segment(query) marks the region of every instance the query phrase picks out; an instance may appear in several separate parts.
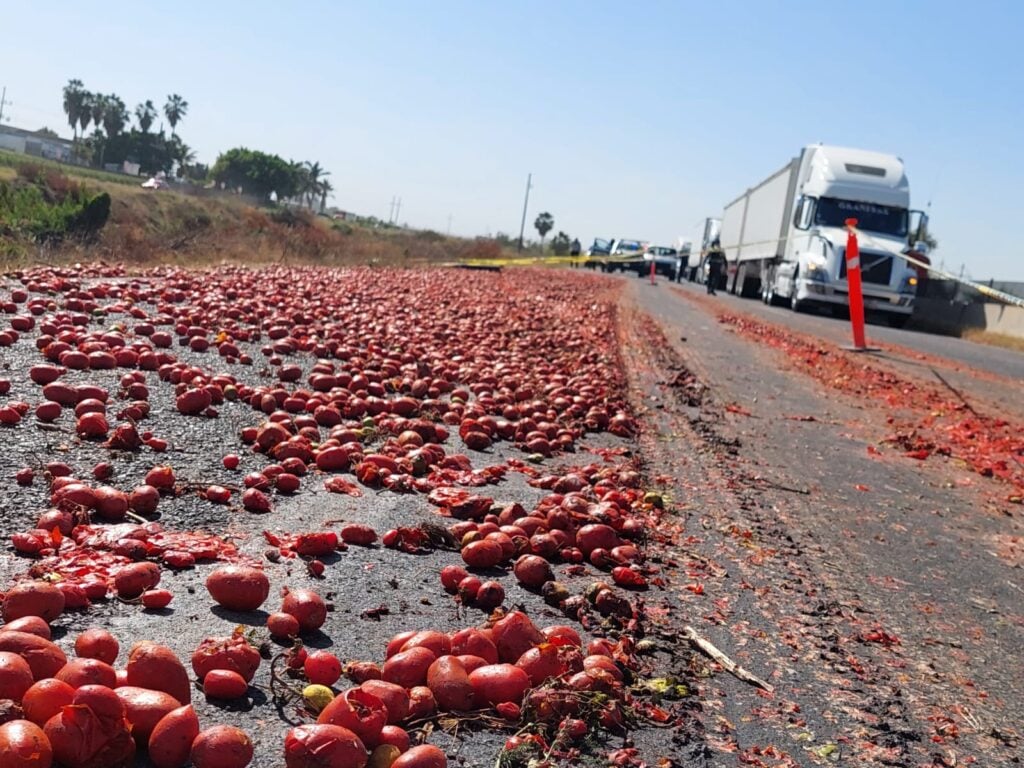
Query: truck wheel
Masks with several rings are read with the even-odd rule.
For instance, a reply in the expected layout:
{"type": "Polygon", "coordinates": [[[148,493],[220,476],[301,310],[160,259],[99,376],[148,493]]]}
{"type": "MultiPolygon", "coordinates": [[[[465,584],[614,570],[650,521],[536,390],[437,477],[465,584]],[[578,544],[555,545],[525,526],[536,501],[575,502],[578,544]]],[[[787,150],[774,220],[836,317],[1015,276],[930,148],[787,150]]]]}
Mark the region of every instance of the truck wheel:
{"type": "Polygon", "coordinates": [[[805,311],[806,307],[805,303],[801,301],[797,298],[797,294],[795,288],[790,300],[790,308],[795,312],[799,313],[805,311]]]}
{"type": "Polygon", "coordinates": [[[893,314],[888,316],[887,320],[890,327],[897,328],[904,328],[910,320],[910,315],[901,315],[893,314]]]}

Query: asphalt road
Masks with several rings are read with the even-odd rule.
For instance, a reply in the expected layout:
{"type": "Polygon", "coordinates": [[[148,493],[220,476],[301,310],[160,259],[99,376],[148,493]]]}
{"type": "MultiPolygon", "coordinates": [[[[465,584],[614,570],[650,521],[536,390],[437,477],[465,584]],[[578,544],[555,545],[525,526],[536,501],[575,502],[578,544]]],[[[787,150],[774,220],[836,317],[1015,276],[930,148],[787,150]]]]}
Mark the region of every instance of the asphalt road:
{"type": "MultiPolygon", "coordinates": [[[[646,312],[664,337],[626,346],[627,362],[645,399],[638,407],[659,429],[645,447],[653,472],[663,472],[686,510],[689,547],[681,556],[694,593],[683,597],[689,619],[715,643],[777,687],[768,697],[739,682],[717,677],[703,692],[705,725],[714,766],[855,764],[897,766],[1018,765],[1022,752],[1019,712],[1023,709],[1024,579],[1020,575],[1024,515],[1019,507],[990,503],[1006,487],[969,472],[958,462],[935,457],[921,463],[882,446],[892,408],[837,393],[787,365],[783,354],[716,321],[717,310],[743,312],[838,343],[843,325],[829,318],[805,316],[725,296],[711,302],[689,299],[690,285],[681,293],[635,280],[626,283],[626,306],[639,318],[646,312]]],[[[868,332],[903,347],[920,340],[922,352],[985,361],[984,369],[1002,376],[1021,363],[1020,355],[873,325],[868,332]]]]}
{"type": "MultiPolygon", "coordinates": [[[[868,339],[901,346],[928,355],[941,356],[970,367],[1008,378],[1024,381],[1024,353],[952,337],[938,335],[916,330],[892,328],[882,324],[868,323],[867,332],[868,339]]],[[[852,340],[849,320],[836,318],[824,313],[796,313],[787,308],[767,306],[756,300],[739,298],[721,290],[715,297],[725,311],[740,311],[807,333],[811,333],[839,344],[850,344],[852,340]]],[[[660,279],[657,287],[651,287],[647,281],[636,280],[638,290],[663,290],[670,285],[701,295],[706,295],[704,287],[693,283],[672,284],[660,279]]]]}

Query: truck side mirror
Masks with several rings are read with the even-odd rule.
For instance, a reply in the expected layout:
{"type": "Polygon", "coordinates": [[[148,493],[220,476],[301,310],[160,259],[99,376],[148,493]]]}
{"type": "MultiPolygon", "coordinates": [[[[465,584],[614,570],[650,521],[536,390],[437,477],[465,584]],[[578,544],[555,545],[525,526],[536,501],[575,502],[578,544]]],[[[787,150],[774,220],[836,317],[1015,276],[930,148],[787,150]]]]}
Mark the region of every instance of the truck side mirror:
{"type": "Polygon", "coordinates": [[[928,216],[925,212],[917,210],[913,210],[909,212],[910,220],[910,225],[908,229],[908,238],[910,242],[921,241],[927,241],[928,216]]]}
{"type": "Polygon", "coordinates": [[[803,196],[799,200],[794,215],[793,225],[799,230],[808,230],[813,222],[814,206],[815,200],[813,197],[803,196]]]}

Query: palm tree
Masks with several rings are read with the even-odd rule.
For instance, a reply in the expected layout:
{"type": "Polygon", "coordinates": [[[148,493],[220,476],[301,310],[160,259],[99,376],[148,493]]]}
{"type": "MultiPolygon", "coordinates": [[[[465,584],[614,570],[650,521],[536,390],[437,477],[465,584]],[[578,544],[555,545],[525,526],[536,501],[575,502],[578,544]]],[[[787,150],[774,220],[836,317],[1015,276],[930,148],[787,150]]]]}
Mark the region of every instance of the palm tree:
{"type": "Polygon", "coordinates": [[[80,136],[84,137],[88,126],[92,121],[92,111],[96,96],[92,93],[88,91],[82,91],[79,118],[79,124],[81,129],[80,136]]]}
{"type": "Polygon", "coordinates": [[[305,165],[306,171],[306,185],[304,190],[306,194],[308,207],[312,210],[314,198],[320,193],[320,185],[325,182],[325,177],[331,173],[323,169],[319,162],[311,163],[307,162],[305,165]]]}
{"type": "Polygon", "coordinates": [[[184,174],[185,166],[195,161],[196,157],[195,152],[178,137],[172,134],[171,138],[168,142],[170,155],[177,164],[176,177],[181,178],[184,174]]]}
{"type": "Polygon", "coordinates": [[[329,194],[334,191],[333,186],[328,179],[324,179],[319,182],[319,191],[321,196],[320,207],[320,213],[324,213],[326,209],[326,201],[329,194]]]}
{"type": "Polygon", "coordinates": [[[147,134],[157,116],[157,111],[151,100],[148,100],[136,106],[135,111],[135,115],[142,133],[147,134]]]}
{"type": "Polygon", "coordinates": [[[534,225],[541,237],[541,250],[543,253],[543,248],[544,238],[549,231],[554,227],[554,220],[551,214],[547,212],[543,212],[537,215],[534,225]]]}
{"type": "Polygon", "coordinates": [[[308,169],[306,163],[295,161],[289,161],[289,171],[291,178],[292,193],[286,197],[291,200],[298,200],[299,205],[302,205],[309,184],[308,177],[308,169]]]}
{"type": "Polygon", "coordinates": [[[82,81],[77,79],[70,79],[63,90],[63,108],[66,114],[70,126],[73,130],[73,139],[77,139],[77,127],[83,106],[83,97],[85,93],[82,81]]]}
{"type": "Polygon", "coordinates": [[[172,94],[167,97],[167,101],[164,107],[164,113],[172,129],[172,135],[175,134],[176,125],[184,118],[187,113],[189,105],[187,101],[177,94],[172,94]]]}
{"type": "Polygon", "coordinates": [[[107,101],[108,97],[100,93],[92,94],[90,106],[92,122],[96,129],[98,130],[103,126],[104,116],[107,106],[107,101]]]}
{"type": "Polygon", "coordinates": [[[102,119],[103,127],[108,138],[114,138],[123,131],[130,118],[128,111],[125,104],[117,95],[112,94],[104,97],[104,107],[102,119]]]}

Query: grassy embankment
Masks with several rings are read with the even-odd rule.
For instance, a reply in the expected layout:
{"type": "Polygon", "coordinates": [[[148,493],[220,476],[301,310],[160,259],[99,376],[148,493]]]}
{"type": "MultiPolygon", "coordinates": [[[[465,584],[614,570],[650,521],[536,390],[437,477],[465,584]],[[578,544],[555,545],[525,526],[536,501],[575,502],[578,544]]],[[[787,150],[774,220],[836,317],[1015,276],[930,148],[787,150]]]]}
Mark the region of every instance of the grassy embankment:
{"type": "Polygon", "coordinates": [[[974,342],[1005,348],[1020,352],[1024,352],[1024,338],[986,331],[979,329],[966,329],[961,337],[974,342]]]}
{"type": "Polygon", "coordinates": [[[463,259],[496,258],[503,254],[495,242],[448,237],[434,232],[376,229],[279,208],[257,207],[225,194],[194,195],[172,190],[142,190],[139,179],[42,160],[0,150],[0,269],[6,270],[37,263],[67,263],[102,260],[141,267],[163,264],[202,266],[230,260],[253,264],[282,263],[312,263],[341,266],[359,264],[419,266],[463,259]],[[110,197],[109,216],[101,226],[95,227],[95,216],[82,218],[81,209],[104,192],[110,197]]]}

